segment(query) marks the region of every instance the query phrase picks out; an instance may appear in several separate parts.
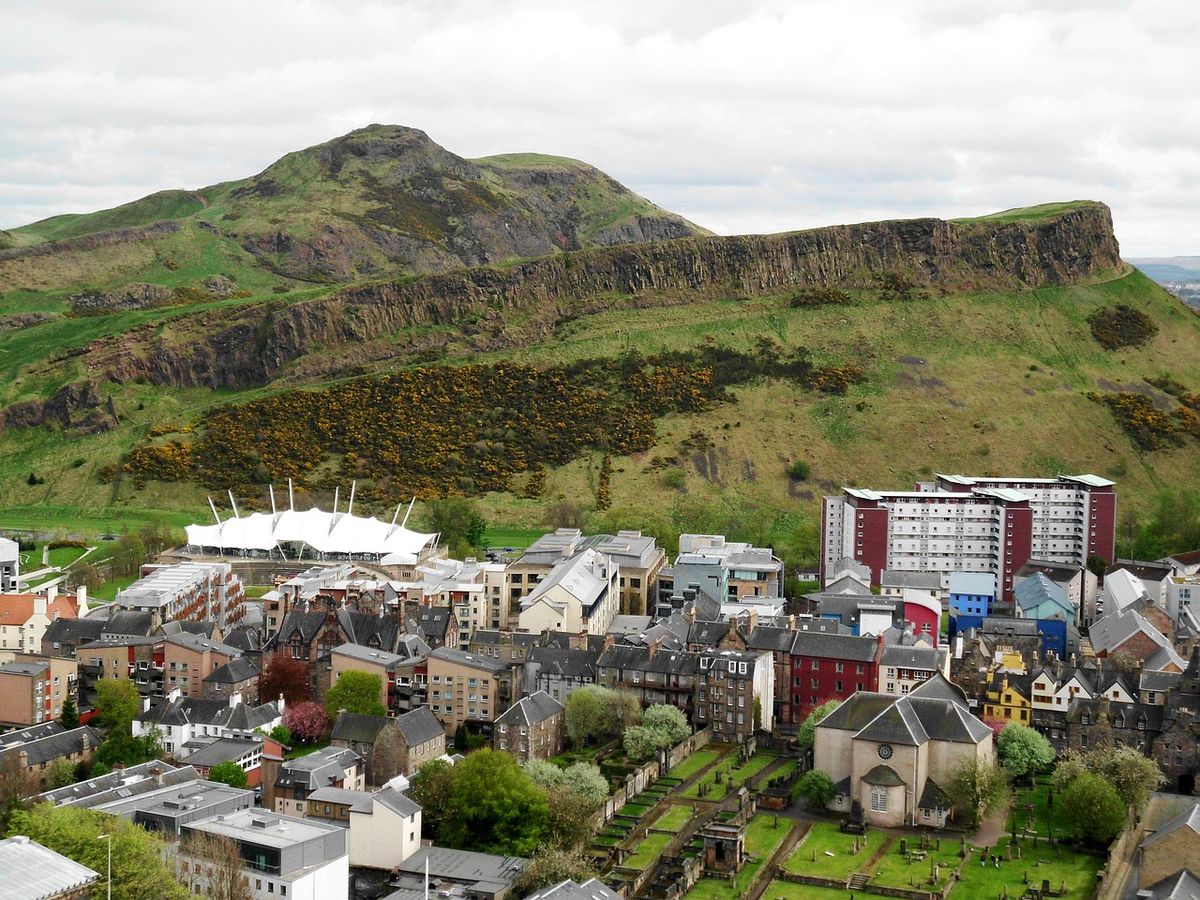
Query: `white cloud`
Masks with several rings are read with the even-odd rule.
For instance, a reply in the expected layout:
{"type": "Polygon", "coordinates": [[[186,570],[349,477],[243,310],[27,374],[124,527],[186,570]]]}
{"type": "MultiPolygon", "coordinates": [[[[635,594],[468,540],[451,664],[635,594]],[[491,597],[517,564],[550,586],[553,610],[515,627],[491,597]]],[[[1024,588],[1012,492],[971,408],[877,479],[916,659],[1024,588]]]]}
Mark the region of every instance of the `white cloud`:
{"type": "Polygon", "coordinates": [[[720,232],[777,230],[904,215],[962,215],[1056,199],[1093,198],[1110,203],[1126,256],[1200,253],[1200,114],[1194,94],[1194,47],[1200,44],[1200,5],[1183,0],[996,0],[986,5],[947,0],[813,0],[809,2],[523,2],[359,3],[313,0],[260,3],[151,4],[129,0],[35,4],[0,1],[0,225],[12,226],[51,214],[114,205],[164,187],[197,187],[258,172],[282,154],[375,121],[413,125],[462,156],[533,149],[586,159],[663,205],[720,232]]]}

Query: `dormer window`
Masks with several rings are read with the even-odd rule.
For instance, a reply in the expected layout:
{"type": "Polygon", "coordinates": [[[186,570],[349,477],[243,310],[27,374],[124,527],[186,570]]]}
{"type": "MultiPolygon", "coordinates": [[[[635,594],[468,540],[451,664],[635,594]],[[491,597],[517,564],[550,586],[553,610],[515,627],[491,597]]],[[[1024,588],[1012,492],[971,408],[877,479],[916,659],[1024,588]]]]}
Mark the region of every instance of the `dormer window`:
{"type": "Polygon", "coordinates": [[[1086,712],[1081,715],[1081,724],[1087,726],[1085,725],[1090,725],[1090,715],[1086,712]]]}

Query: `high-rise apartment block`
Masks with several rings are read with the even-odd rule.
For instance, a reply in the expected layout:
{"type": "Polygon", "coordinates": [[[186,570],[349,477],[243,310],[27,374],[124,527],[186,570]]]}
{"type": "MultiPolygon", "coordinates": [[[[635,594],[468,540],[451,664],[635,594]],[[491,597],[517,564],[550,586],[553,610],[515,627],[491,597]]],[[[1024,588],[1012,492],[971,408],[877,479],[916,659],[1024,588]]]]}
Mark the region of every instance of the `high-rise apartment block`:
{"type": "Polygon", "coordinates": [[[825,497],[823,506],[821,576],[846,556],[870,568],[872,584],[877,585],[883,570],[930,572],[940,574],[946,587],[951,573],[960,571],[994,573],[1004,599],[1012,600],[1013,577],[1030,558],[1085,566],[1092,557],[1114,560],[1116,498],[1114,482],[1093,475],[1061,476],[1054,478],[1010,478],[937,475],[932,482],[919,482],[913,491],[882,491],[846,487],[841,495],[825,497]]]}

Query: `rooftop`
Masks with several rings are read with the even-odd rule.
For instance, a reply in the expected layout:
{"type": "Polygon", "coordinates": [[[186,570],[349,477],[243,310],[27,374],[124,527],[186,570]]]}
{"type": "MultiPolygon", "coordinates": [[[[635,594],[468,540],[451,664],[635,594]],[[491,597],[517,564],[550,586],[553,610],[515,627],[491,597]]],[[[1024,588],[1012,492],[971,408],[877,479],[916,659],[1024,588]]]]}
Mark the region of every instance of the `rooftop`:
{"type": "Polygon", "coordinates": [[[0,840],[0,880],[5,897],[35,899],[52,897],[82,889],[98,880],[98,873],[22,835],[0,840]]]}
{"type": "Polygon", "coordinates": [[[344,847],[345,831],[342,827],[307,818],[299,818],[282,815],[255,808],[228,814],[220,814],[190,823],[184,828],[224,836],[240,842],[279,849],[334,835],[340,836],[344,847]]]}

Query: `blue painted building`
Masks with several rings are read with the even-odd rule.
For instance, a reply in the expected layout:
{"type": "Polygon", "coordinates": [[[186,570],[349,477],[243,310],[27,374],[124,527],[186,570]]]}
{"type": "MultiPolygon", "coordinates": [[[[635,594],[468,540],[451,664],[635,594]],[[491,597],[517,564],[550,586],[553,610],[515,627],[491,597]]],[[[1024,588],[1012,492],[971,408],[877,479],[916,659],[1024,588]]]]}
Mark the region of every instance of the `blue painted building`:
{"type": "Polygon", "coordinates": [[[1076,610],[1061,586],[1040,572],[1021,581],[1013,592],[1017,616],[1040,620],[1059,619],[1074,626],[1076,619],[1076,610]]]}
{"type": "Polygon", "coordinates": [[[950,575],[949,590],[949,608],[951,615],[961,615],[985,617],[993,613],[997,595],[997,583],[995,574],[984,573],[954,572],[950,575]]]}

